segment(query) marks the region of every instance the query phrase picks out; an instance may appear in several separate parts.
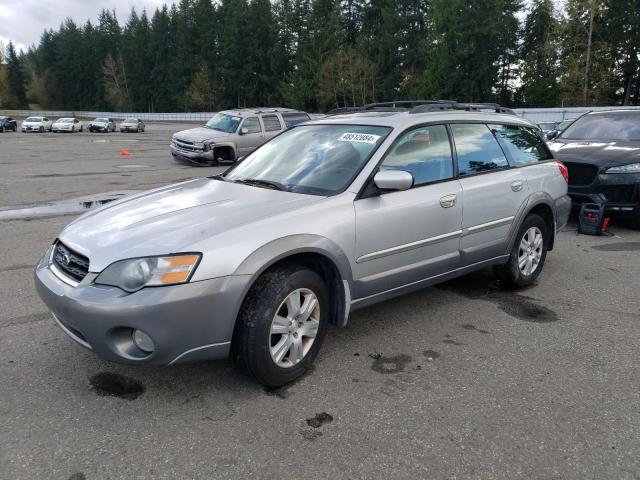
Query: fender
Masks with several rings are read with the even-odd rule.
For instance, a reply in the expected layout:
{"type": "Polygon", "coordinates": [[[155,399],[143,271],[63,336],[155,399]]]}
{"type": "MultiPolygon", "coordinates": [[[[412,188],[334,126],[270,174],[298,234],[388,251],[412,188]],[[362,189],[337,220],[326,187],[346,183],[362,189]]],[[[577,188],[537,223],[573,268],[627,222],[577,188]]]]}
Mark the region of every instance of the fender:
{"type": "Polygon", "coordinates": [[[276,239],[266,244],[256,250],[239,265],[233,275],[251,279],[245,282],[245,287],[242,293],[243,300],[255,281],[264,271],[279,261],[297,254],[312,253],[321,255],[329,259],[337,269],[341,285],[339,302],[340,306],[334,313],[335,323],[339,326],[346,326],[351,304],[351,292],[353,288],[353,277],[350,263],[342,248],[328,238],[311,234],[298,234],[276,239]]]}
{"type": "MultiPolygon", "coordinates": [[[[553,225],[556,226],[556,212],[553,199],[548,193],[539,191],[532,194],[528,197],[526,202],[523,203],[517,213],[514,221],[509,232],[507,245],[506,254],[510,253],[515,243],[517,234],[527,215],[537,206],[543,204],[547,206],[551,209],[553,216],[553,225]]],[[[550,251],[552,249],[555,238],[555,226],[552,230],[551,246],[550,251]]]]}

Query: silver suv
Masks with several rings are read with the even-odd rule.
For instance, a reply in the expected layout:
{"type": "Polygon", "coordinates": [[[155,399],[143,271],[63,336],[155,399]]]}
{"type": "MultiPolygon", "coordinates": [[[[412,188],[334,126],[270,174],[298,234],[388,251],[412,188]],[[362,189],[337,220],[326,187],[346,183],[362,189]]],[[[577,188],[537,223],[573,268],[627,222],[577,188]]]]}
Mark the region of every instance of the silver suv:
{"type": "Polygon", "coordinates": [[[262,146],[221,176],[197,179],[133,195],[88,213],[66,226],[34,270],[37,290],[60,326],[72,339],[105,359],[132,364],[171,364],[232,356],[239,365],[265,385],[277,386],[291,381],[308,369],[319,351],[329,323],[344,327],[351,311],[491,265],[504,285],[515,287],[531,284],[539,275],[558,231],[565,223],[570,211],[566,168],[553,158],[534,124],[509,114],[472,111],[480,107],[448,103],[422,105],[406,111],[367,111],[334,116],[293,127],[262,146]]]}
{"type": "Polygon", "coordinates": [[[177,158],[200,164],[210,164],[231,163],[248,154],[261,145],[286,129],[310,119],[307,113],[290,109],[278,108],[267,109],[263,108],[253,108],[224,111],[219,112],[203,126],[178,132],[172,136],[170,147],[172,155],[177,158]]]}

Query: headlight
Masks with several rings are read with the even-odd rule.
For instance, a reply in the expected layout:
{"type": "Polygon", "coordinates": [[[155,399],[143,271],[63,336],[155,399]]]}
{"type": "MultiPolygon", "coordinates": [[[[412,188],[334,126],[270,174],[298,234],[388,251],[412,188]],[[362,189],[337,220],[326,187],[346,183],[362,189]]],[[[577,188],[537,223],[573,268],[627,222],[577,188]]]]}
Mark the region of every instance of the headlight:
{"type": "Polygon", "coordinates": [[[188,282],[196,268],[201,257],[201,254],[182,254],[160,257],[148,257],[124,260],[113,263],[100,273],[94,282],[98,284],[116,286],[128,292],[134,292],[148,286],[163,286],[184,283],[188,282]]]}
{"type": "Polygon", "coordinates": [[[613,167],[608,168],[604,173],[640,173],[640,163],[633,163],[631,164],[613,167]]]}

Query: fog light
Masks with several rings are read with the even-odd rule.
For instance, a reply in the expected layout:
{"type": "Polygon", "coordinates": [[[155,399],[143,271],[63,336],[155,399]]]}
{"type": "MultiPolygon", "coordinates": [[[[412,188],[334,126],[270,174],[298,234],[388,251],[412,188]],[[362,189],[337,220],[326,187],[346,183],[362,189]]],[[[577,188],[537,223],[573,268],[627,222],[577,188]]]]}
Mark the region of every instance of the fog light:
{"type": "Polygon", "coordinates": [[[134,344],[141,350],[146,351],[144,352],[151,353],[154,349],[154,345],[153,341],[149,335],[142,331],[137,329],[133,331],[132,337],[134,344]]]}

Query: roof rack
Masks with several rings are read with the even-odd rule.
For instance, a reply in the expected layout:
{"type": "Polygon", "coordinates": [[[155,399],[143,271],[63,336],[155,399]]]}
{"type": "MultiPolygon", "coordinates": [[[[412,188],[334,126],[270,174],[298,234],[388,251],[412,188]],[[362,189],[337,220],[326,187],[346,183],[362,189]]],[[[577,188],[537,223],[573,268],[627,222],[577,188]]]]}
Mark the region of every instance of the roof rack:
{"type": "Polygon", "coordinates": [[[409,113],[413,114],[447,110],[459,110],[464,111],[477,112],[489,110],[495,113],[499,113],[511,115],[517,115],[514,111],[508,108],[503,107],[496,103],[470,103],[447,101],[438,101],[428,104],[419,105],[411,109],[409,113]]]}
{"type": "Polygon", "coordinates": [[[472,103],[458,102],[451,100],[399,100],[401,101],[380,102],[368,104],[361,107],[342,107],[331,110],[325,115],[332,115],[347,114],[370,111],[387,112],[391,112],[408,111],[412,114],[452,110],[468,111],[473,112],[490,111],[503,114],[516,115],[514,111],[508,108],[503,107],[496,103],[472,103]]]}

